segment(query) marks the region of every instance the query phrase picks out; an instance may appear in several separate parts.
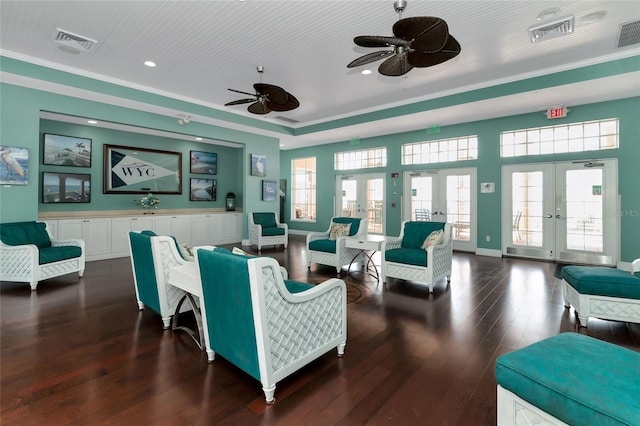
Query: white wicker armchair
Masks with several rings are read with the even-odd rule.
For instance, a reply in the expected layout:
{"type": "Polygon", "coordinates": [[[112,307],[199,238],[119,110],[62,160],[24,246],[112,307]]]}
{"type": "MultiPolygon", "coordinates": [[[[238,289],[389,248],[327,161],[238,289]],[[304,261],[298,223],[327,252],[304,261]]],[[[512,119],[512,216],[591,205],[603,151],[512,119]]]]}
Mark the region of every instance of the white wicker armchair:
{"type": "Polygon", "coordinates": [[[267,403],[273,403],[276,383],[295,372],[335,347],[339,356],[343,355],[346,343],[346,288],[344,281],[334,278],[317,285],[284,280],[279,263],[273,258],[243,256],[216,250],[198,248],[196,254],[203,291],[202,315],[206,318],[209,350],[221,356],[261,382],[267,403]]]}
{"type": "Polygon", "coordinates": [[[78,272],[79,277],[83,276],[85,268],[85,244],[83,239],[50,240],[45,222],[24,222],[6,223],[1,225],[2,240],[0,240],[0,281],[29,282],[32,291],[36,289],[39,281],[60,276],[71,273],[78,272]],[[70,253],[62,247],[77,247],[74,253],[70,253]],[[5,244],[4,240],[9,244],[5,244]]]}
{"type": "Polygon", "coordinates": [[[248,225],[250,245],[257,245],[259,251],[266,245],[278,245],[282,244],[286,250],[288,243],[288,225],[278,221],[277,216],[275,212],[250,212],[248,215],[248,225]]]}
{"type": "MultiPolygon", "coordinates": [[[[151,231],[130,231],[129,236],[129,245],[137,303],[139,310],[143,310],[145,306],[150,308],[161,316],[163,324],[163,328],[168,329],[171,325],[172,318],[178,305],[185,294],[183,290],[167,284],[170,268],[190,263],[184,260],[178,250],[175,240],[169,236],[159,236],[151,231]]],[[[180,312],[191,310],[189,306],[183,305],[180,312]]]]}
{"type": "Polygon", "coordinates": [[[415,222],[403,221],[400,237],[395,238],[387,237],[381,247],[382,259],[382,280],[386,283],[386,278],[390,277],[428,283],[429,293],[433,292],[434,283],[445,276],[449,285],[452,268],[452,227],[450,223],[444,224],[443,240],[441,244],[433,245],[424,250],[418,246],[438,224],[442,230],[442,222],[415,222]],[[387,251],[403,249],[400,254],[404,257],[404,261],[393,260],[387,260],[387,251]],[[426,262],[421,265],[413,264],[408,260],[412,258],[423,257],[426,250],[426,262]],[[404,238],[407,227],[413,228],[409,231],[411,238],[404,238]],[[408,240],[413,240],[413,244],[408,240]]]}
{"type": "Polygon", "coordinates": [[[357,255],[361,253],[360,249],[346,247],[346,240],[349,238],[365,238],[368,232],[368,219],[340,217],[333,217],[329,227],[326,232],[312,232],[308,234],[306,239],[307,253],[307,267],[310,268],[312,262],[335,267],[338,274],[344,265],[348,265],[357,255]],[[351,228],[351,232],[349,236],[338,237],[335,241],[330,240],[331,223],[352,223],[351,228]],[[358,223],[357,231],[354,228],[353,223],[358,223]]]}

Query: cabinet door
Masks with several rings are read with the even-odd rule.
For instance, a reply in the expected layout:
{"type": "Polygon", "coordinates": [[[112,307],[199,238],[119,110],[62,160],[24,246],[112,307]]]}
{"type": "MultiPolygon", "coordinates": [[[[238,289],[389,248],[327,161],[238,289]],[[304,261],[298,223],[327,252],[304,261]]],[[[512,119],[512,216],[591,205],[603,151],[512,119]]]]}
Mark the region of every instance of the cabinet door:
{"type": "Polygon", "coordinates": [[[147,215],[148,216],[132,217],[131,219],[132,221],[131,226],[131,230],[137,231],[150,230],[155,230],[155,221],[153,216],[147,215]]]}
{"type": "Polygon", "coordinates": [[[58,220],[43,220],[40,222],[44,222],[46,224],[48,233],[49,233],[50,239],[55,240],[59,238],[57,236],[58,220]]]}
{"type": "Polygon", "coordinates": [[[238,214],[223,214],[222,217],[222,237],[225,244],[237,243],[237,242],[241,241],[241,238],[238,238],[237,232],[238,226],[238,214]]]}
{"type": "Polygon", "coordinates": [[[111,253],[111,219],[107,218],[101,218],[97,219],[83,219],[83,233],[85,242],[86,256],[89,260],[93,260],[109,258],[111,253]]]}
{"type": "Polygon", "coordinates": [[[111,222],[111,250],[114,257],[119,257],[128,256],[129,252],[128,237],[128,233],[131,229],[132,225],[132,218],[126,217],[122,217],[118,218],[113,218],[111,222]]]}
{"type": "Polygon", "coordinates": [[[172,216],[171,225],[171,234],[177,239],[178,243],[183,244],[191,245],[191,236],[192,230],[191,215],[181,215],[179,216],[172,216]]]}
{"type": "Polygon", "coordinates": [[[205,245],[212,244],[210,227],[211,215],[192,215],[191,218],[192,229],[191,232],[191,242],[193,246],[200,246],[205,245]]]}
{"type": "Polygon", "coordinates": [[[66,239],[84,239],[83,228],[83,219],[64,219],[58,221],[58,238],[63,240],[66,239]]]}

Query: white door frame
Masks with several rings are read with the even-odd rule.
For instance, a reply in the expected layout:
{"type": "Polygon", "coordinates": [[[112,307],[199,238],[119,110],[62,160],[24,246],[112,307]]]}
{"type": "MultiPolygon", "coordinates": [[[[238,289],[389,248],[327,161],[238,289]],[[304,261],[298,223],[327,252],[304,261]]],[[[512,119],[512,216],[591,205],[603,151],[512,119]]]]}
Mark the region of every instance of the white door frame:
{"type": "MultiPolygon", "coordinates": [[[[342,182],[347,181],[352,181],[356,182],[356,216],[362,218],[368,218],[368,213],[367,184],[367,180],[382,179],[382,204],[380,213],[381,215],[381,224],[382,228],[381,232],[375,232],[369,231],[369,233],[385,235],[386,210],[385,195],[385,187],[386,181],[384,173],[364,173],[366,174],[340,175],[336,175],[336,193],[334,207],[337,216],[342,216],[342,182]]],[[[373,224],[369,224],[370,230],[373,224]]]]}

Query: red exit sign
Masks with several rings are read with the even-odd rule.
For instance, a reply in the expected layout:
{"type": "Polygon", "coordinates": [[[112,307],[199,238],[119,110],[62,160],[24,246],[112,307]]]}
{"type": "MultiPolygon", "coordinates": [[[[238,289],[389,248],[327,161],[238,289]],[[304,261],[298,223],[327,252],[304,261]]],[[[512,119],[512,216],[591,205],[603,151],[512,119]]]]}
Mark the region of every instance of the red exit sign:
{"type": "Polygon", "coordinates": [[[562,118],[567,116],[568,110],[567,108],[563,106],[558,106],[560,107],[552,107],[547,109],[546,114],[548,119],[562,118]]]}

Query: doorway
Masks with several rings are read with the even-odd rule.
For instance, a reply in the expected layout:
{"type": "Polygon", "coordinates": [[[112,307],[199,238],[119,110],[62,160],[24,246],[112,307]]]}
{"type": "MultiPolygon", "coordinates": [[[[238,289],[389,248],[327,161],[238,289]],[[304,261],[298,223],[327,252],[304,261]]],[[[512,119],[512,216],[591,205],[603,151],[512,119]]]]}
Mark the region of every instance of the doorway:
{"type": "Polygon", "coordinates": [[[451,223],[453,228],[452,232],[453,246],[455,250],[475,252],[477,246],[476,231],[477,220],[476,213],[477,197],[476,168],[462,168],[458,169],[435,170],[408,172],[404,172],[403,220],[422,220],[421,216],[427,220],[447,222],[451,223]]]}
{"type": "Polygon", "coordinates": [[[336,215],[348,217],[358,217],[368,219],[368,233],[385,235],[385,205],[384,201],[385,187],[385,174],[363,174],[361,175],[336,176],[336,215]]]}
{"type": "Polygon", "coordinates": [[[617,159],[537,164],[511,165],[502,167],[502,240],[503,254],[569,263],[579,263],[614,266],[618,259],[618,220],[615,213],[618,200],[617,179],[617,159]]]}

